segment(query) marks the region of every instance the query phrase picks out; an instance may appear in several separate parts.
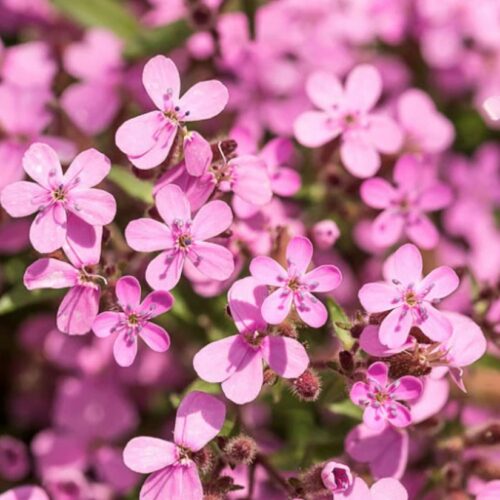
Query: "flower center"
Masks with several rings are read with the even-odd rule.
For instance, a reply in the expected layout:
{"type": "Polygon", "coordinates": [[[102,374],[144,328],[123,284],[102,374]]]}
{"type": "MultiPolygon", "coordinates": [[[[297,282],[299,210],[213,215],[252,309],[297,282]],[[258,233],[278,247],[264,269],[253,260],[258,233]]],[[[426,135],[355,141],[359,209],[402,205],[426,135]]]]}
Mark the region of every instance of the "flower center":
{"type": "Polygon", "coordinates": [[[266,336],[266,334],[256,330],[257,331],[250,331],[246,332],[243,334],[244,338],[247,343],[248,344],[253,347],[259,347],[266,336]]]}
{"type": "Polygon", "coordinates": [[[294,277],[288,280],[288,288],[295,292],[301,289],[302,285],[298,277],[294,277]]]}
{"type": "Polygon", "coordinates": [[[183,250],[187,250],[189,246],[193,243],[193,239],[190,230],[190,222],[186,222],[181,220],[175,220],[172,225],[172,230],[174,238],[177,242],[178,247],[183,250]]]}
{"type": "Polygon", "coordinates": [[[129,325],[133,327],[138,325],[139,323],[139,319],[136,313],[131,313],[128,317],[128,321],[129,325]]]}
{"type": "Polygon", "coordinates": [[[52,192],[52,197],[54,201],[59,202],[65,202],[66,200],[66,192],[64,188],[65,187],[61,185],[53,191],[52,192]]]}
{"type": "Polygon", "coordinates": [[[414,290],[409,290],[405,293],[404,298],[404,300],[407,305],[411,307],[412,307],[416,306],[419,302],[419,300],[417,295],[414,290]]]}

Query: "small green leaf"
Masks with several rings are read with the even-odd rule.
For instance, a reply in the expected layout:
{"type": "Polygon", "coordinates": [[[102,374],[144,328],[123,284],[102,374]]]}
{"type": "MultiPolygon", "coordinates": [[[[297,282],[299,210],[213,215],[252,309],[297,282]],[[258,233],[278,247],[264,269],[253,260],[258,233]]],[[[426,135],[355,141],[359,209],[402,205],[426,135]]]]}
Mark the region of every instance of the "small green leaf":
{"type": "Polygon", "coordinates": [[[181,45],[193,32],[185,20],[180,20],[161,27],[145,30],[143,30],[136,36],[128,41],[125,50],[125,56],[131,59],[136,59],[144,57],[167,53],[173,49],[181,45]]]}
{"type": "Polygon", "coordinates": [[[139,179],[123,167],[114,165],[108,175],[107,179],[114,183],[118,186],[130,196],[143,202],[151,205],[154,202],[152,192],[153,187],[151,183],[143,180],[139,179]]]}
{"type": "Polygon", "coordinates": [[[498,371],[500,371],[500,362],[497,357],[493,356],[490,354],[484,354],[475,364],[474,362],[474,367],[478,367],[488,369],[492,369],[498,371]]]}
{"type": "Polygon", "coordinates": [[[19,284],[1,297],[0,298],[0,315],[4,315],[30,305],[44,302],[60,296],[62,292],[59,290],[39,290],[29,291],[21,284],[19,284]]]}
{"type": "Polygon", "coordinates": [[[116,0],[52,0],[53,5],[61,12],[69,17],[78,23],[87,27],[102,27],[114,32],[118,36],[124,39],[133,39],[140,35],[141,28],[139,23],[132,13],[127,10],[123,3],[116,0]]]}
{"type": "Polygon", "coordinates": [[[333,403],[328,406],[328,409],[332,412],[336,414],[346,416],[352,418],[356,420],[362,420],[362,409],[354,404],[350,399],[346,399],[339,402],[333,403]]]}
{"type": "Polygon", "coordinates": [[[344,349],[348,350],[352,348],[354,341],[350,332],[351,322],[347,315],[340,305],[336,303],[333,299],[329,298],[327,303],[331,322],[335,333],[343,345],[344,349]]]}
{"type": "Polygon", "coordinates": [[[189,393],[193,391],[199,391],[204,392],[210,394],[220,394],[221,390],[219,384],[211,383],[205,381],[198,378],[192,382],[183,392],[183,396],[185,396],[189,393]]]}

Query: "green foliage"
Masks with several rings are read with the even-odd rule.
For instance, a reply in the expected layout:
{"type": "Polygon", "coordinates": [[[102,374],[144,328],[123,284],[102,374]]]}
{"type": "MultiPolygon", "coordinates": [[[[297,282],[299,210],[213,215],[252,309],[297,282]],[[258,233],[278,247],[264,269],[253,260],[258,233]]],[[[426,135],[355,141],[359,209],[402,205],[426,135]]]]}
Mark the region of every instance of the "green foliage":
{"type": "Polygon", "coordinates": [[[153,204],[152,185],[150,182],[144,181],[139,179],[123,167],[114,165],[108,175],[107,179],[121,188],[125,193],[134,198],[148,204],[153,204]]]}
{"type": "Polygon", "coordinates": [[[63,14],[77,23],[87,27],[99,27],[107,29],[113,32],[125,42],[125,54],[128,58],[135,59],[168,52],[182,44],[192,32],[190,27],[185,20],[180,20],[158,28],[150,28],[142,26],[136,17],[126,7],[123,3],[117,0],[52,0],[53,5],[63,14]]]}
{"type": "Polygon", "coordinates": [[[350,332],[351,322],[348,316],[339,304],[329,297],[327,304],[333,329],[336,335],[341,342],[345,350],[351,349],[354,343],[354,339],[352,337],[350,332]]]}
{"type": "Polygon", "coordinates": [[[328,409],[335,414],[344,416],[360,421],[362,417],[362,409],[354,404],[350,399],[345,399],[342,401],[333,403],[328,406],[328,409]]]}
{"type": "Polygon", "coordinates": [[[22,283],[13,288],[8,292],[4,294],[0,298],[0,315],[11,313],[24,307],[48,301],[61,295],[61,290],[51,290],[49,289],[28,291],[22,283]]]}

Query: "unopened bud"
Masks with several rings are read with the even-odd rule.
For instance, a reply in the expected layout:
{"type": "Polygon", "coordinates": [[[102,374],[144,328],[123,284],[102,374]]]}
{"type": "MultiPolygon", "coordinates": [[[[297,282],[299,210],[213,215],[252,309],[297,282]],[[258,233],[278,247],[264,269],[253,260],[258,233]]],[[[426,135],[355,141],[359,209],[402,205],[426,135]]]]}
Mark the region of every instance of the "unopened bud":
{"type": "Polygon", "coordinates": [[[233,465],[245,464],[248,465],[254,461],[257,451],[257,444],[251,437],[244,435],[240,435],[230,439],[226,444],[223,450],[229,463],[233,465]]]}
{"type": "Polygon", "coordinates": [[[301,376],[296,379],[292,380],[292,390],[295,395],[300,399],[304,401],[315,401],[319,396],[321,389],[321,383],[320,379],[316,373],[311,369],[307,369],[301,376]]]}
{"type": "Polygon", "coordinates": [[[356,339],[358,339],[363,331],[365,327],[365,325],[361,324],[354,324],[350,329],[351,336],[356,339]]]}
{"type": "Polygon", "coordinates": [[[388,312],[383,312],[381,313],[373,313],[369,315],[369,324],[374,325],[379,325],[382,321],[388,314],[388,312]]]}
{"type": "Polygon", "coordinates": [[[215,463],[215,457],[213,451],[209,448],[205,447],[200,450],[194,454],[192,458],[195,463],[202,474],[207,474],[212,470],[215,463]]]}
{"type": "Polygon", "coordinates": [[[263,378],[263,384],[266,385],[272,386],[273,385],[277,382],[278,378],[276,373],[271,369],[267,367],[264,371],[263,378]]]}
{"type": "Polygon", "coordinates": [[[406,375],[421,376],[429,374],[431,370],[431,367],[426,359],[414,355],[414,353],[402,352],[386,358],[390,365],[389,373],[391,377],[396,379],[406,375]]]}
{"type": "Polygon", "coordinates": [[[351,352],[347,351],[344,350],[339,353],[339,361],[341,366],[345,373],[350,374],[354,369],[354,360],[352,355],[351,352]]]}
{"type": "Polygon", "coordinates": [[[300,478],[302,489],[308,494],[317,493],[321,491],[325,490],[325,486],[323,482],[321,474],[324,464],[316,464],[311,467],[304,472],[302,474],[300,478]]]}

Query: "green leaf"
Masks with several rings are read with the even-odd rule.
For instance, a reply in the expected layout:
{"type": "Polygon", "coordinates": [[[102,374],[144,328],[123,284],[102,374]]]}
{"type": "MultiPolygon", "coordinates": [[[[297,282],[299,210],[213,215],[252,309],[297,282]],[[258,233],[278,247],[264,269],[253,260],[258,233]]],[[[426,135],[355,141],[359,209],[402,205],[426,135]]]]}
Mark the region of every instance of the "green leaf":
{"type": "Polygon", "coordinates": [[[496,357],[490,354],[484,354],[475,364],[474,362],[474,367],[478,367],[488,369],[492,369],[498,371],[500,371],[500,360],[496,357]]]}
{"type": "Polygon", "coordinates": [[[134,59],[166,53],[179,46],[192,34],[192,30],[185,20],[180,20],[161,27],[141,31],[138,35],[128,41],[125,50],[125,56],[131,59],[134,59]]]}
{"type": "Polygon", "coordinates": [[[154,200],[153,199],[152,190],[153,188],[152,183],[139,179],[134,175],[123,167],[115,165],[113,165],[107,179],[114,183],[130,196],[143,202],[148,204],[152,204],[154,200]]]}
{"type": "Polygon", "coordinates": [[[339,402],[333,403],[328,406],[328,409],[332,412],[336,414],[346,416],[352,418],[356,420],[362,420],[362,409],[354,404],[350,399],[346,399],[339,402]]]}
{"type": "Polygon", "coordinates": [[[61,12],[78,23],[87,27],[101,27],[112,31],[117,35],[125,40],[136,38],[140,35],[141,28],[139,23],[132,13],[127,10],[124,4],[116,0],[52,0],[53,5],[61,12]]]}
{"type": "Polygon", "coordinates": [[[30,305],[44,302],[60,296],[62,292],[59,290],[40,290],[28,291],[21,283],[0,297],[0,315],[4,315],[30,305]]]}
{"type": "Polygon", "coordinates": [[[346,350],[351,349],[354,343],[354,339],[352,337],[350,332],[351,322],[348,316],[339,304],[329,297],[327,304],[334,332],[341,342],[346,350]]]}
{"type": "Polygon", "coordinates": [[[220,384],[210,383],[205,381],[201,379],[197,378],[183,391],[183,396],[185,396],[189,393],[193,391],[199,391],[204,392],[210,394],[221,394],[220,384]]]}

